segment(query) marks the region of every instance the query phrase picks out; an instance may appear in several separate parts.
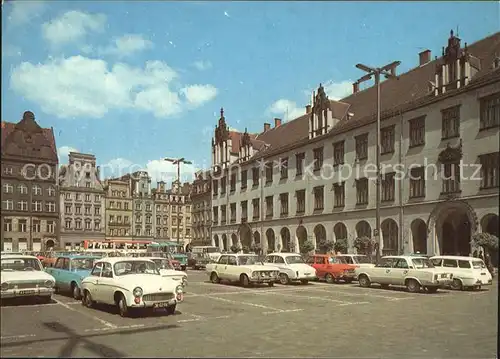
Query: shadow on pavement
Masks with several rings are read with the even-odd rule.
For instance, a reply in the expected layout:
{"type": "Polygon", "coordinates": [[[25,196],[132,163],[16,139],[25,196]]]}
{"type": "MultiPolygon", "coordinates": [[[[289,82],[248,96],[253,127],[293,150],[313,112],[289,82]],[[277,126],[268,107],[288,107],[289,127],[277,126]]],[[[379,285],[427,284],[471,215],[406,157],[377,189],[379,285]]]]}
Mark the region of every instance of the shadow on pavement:
{"type": "Polygon", "coordinates": [[[57,357],[70,357],[73,353],[77,346],[82,344],[88,350],[89,350],[97,356],[119,358],[127,355],[109,346],[92,342],[90,339],[96,337],[103,337],[115,335],[130,335],[173,329],[180,327],[181,326],[175,324],[165,325],[147,328],[140,328],[127,330],[116,332],[103,332],[85,335],[78,334],[73,330],[58,322],[46,322],[42,324],[53,332],[63,334],[64,336],[53,338],[22,341],[18,341],[10,343],[2,343],[2,348],[9,348],[26,346],[32,344],[52,342],[67,339],[67,343],[62,347],[57,357]]]}
{"type": "Polygon", "coordinates": [[[0,302],[2,307],[9,307],[24,306],[28,305],[45,304],[53,304],[57,303],[52,298],[50,302],[48,302],[43,300],[43,298],[31,297],[27,297],[23,298],[16,298],[2,299],[0,302]]]}

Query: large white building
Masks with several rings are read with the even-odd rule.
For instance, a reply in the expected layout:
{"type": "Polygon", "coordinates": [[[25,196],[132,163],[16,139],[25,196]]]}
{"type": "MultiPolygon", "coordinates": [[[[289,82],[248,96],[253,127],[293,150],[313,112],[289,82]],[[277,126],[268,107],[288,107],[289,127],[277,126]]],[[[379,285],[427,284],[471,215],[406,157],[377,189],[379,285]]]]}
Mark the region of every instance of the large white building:
{"type": "MultiPolygon", "coordinates": [[[[452,32],[442,56],[431,61],[430,50],[419,53],[419,65],[406,73],[397,74],[400,78],[381,82],[381,160],[383,179],[381,186],[381,207],[382,253],[421,251],[430,254],[470,254],[470,235],[483,231],[498,234],[500,86],[500,32],[470,45],[461,46],[461,41],[452,32]]],[[[260,243],[267,250],[297,250],[307,238],[316,244],[323,239],[347,239],[352,252],[354,239],[364,236],[372,237],[375,226],[376,190],[374,176],[376,152],[376,87],[361,90],[354,83],[353,94],[339,101],[329,100],[321,85],[303,116],[285,123],[276,118],[274,127],[265,123],[263,132],[255,134],[230,131],[222,110],[212,143],[212,244],[228,249],[233,243],[249,247],[252,242],[260,243]]]]}

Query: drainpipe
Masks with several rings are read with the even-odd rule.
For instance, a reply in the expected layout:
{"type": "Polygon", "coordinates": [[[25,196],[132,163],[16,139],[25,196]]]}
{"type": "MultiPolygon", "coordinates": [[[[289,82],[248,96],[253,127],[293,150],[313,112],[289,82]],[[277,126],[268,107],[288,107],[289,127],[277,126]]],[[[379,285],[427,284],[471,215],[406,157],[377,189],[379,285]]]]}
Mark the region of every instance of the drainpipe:
{"type": "MultiPolygon", "coordinates": [[[[404,181],[399,181],[399,186],[399,228],[399,250],[400,254],[403,254],[405,250],[404,245],[404,232],[405,234],[404,227],[404,207],[403,203],[404,187],[404,181]]],[[[403,142],[403,115],[401,110],[399,111],[400,123],[400,127],[399,150],[399,163],[402,164],[406,172],[406,162],[404,157],[403,159],[403,152],[402,148],[403,142]],[[401,162],[405,161],[405,163],[401,162]]]]}

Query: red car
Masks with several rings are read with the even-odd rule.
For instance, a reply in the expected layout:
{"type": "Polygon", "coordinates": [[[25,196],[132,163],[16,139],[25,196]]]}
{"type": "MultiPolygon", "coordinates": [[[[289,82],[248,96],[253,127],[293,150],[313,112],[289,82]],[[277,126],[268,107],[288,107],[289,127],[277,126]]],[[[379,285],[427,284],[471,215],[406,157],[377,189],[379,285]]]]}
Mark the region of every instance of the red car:
{"type": "Polygon", "coordinates": [[[318,279],[323,279],[330,283],[335,283],[341,281],[343,281],[347,283],[351,283],[355,278],[355,272],[356,266],[344,263],[341,259],[337,258],[333,255],[315,254],[308,258],[307,263],[316,269],[318,279]]]}

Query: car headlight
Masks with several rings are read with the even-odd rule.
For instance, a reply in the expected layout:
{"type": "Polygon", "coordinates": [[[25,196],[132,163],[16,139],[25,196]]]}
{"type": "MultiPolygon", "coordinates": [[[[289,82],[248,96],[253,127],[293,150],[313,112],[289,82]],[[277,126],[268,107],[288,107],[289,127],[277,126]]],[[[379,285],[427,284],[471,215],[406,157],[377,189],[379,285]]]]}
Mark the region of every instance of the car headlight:
{"type": "Polygon", "coordinates": [[[258,276],[258,272],[253,272],[252,275],[253,278],[257,278],[258,276]]]}
{"type": "Polygon", "coordinates": [[[142,288],[139,287],[135,287],[133,291],[133,295],[136,297],[141,297],[143,293],[143,292],[142,288]]]}
{"type": "Polygon", "coordinates": [[[4,282],[2,283],[1,284],[1,290],[4,291],[9,289],[9,284],[8,282],[4,282]]]}
{"type": "Polygon", "coordinates": [[[54,282],[51,280],[46,280],[44,283],[45,287],[50,288],[52,288],[54,286],[54,282]]]}
{"type": "Polygon", "coordinates": [[[180,285],[176,287],[176,293],[179,294],[183,292],[183,289],[181,285],[180,285]]]}

